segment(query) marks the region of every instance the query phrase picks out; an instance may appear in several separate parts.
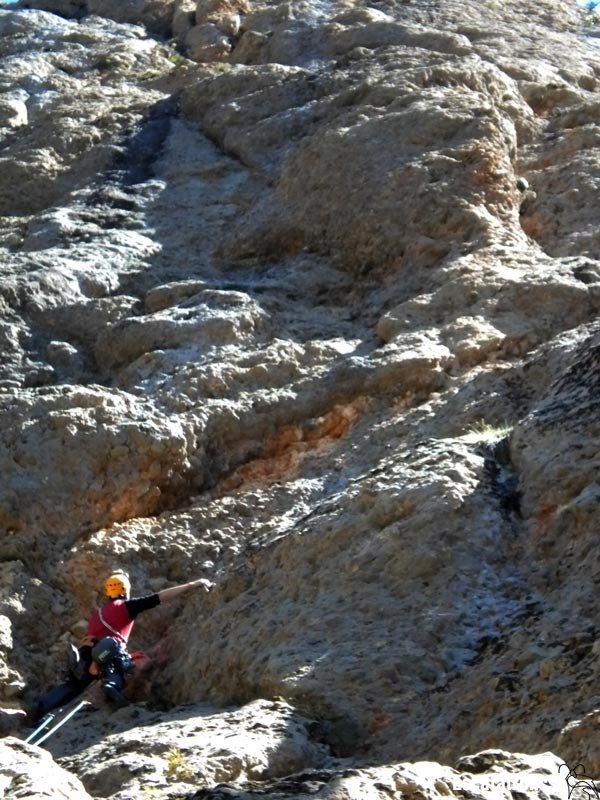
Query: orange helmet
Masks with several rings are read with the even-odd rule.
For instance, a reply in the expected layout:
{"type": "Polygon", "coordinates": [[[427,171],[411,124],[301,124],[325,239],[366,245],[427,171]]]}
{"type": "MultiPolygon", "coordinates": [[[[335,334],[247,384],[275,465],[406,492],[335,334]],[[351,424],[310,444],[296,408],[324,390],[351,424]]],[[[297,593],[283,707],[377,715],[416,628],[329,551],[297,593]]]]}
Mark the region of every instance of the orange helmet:
{"type": "Polygon", "coordinates": [[[115,599],[124,596],[129,597],[131,587],[129,577],[126,572],[118,570],[107,577],[104,583],[104,589],[106,597],[110,599],[115,599]]]}

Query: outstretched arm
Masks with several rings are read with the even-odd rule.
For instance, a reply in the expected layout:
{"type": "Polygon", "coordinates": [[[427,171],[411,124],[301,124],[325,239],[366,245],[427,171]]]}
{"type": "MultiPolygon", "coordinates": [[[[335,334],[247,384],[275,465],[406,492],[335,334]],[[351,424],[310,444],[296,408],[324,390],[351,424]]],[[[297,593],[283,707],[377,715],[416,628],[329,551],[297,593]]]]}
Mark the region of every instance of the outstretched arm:
{"type": "Polygon", "coordinates": [[[182,594],[192,589],[202,587],[206,591],[210,591],[213,584],[206,579],[199,579],[194,581],[176,586],[164,589],[157,593],[161,603],[169,601],[182,594]]]}

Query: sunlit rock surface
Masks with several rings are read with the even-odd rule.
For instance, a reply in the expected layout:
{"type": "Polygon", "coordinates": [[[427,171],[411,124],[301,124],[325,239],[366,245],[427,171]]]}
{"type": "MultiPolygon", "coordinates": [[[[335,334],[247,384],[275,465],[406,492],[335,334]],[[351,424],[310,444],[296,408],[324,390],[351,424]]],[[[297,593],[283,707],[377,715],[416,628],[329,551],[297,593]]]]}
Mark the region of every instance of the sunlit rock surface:
{"type": "MultiPolygon", "coordinates": [[[[600,778],[595,732],[599,683],[595,520],[600,500],[598,402],[600,271],[597,224],[600,54],[591,19],[573,2],[432,1],[251,3],[244,0],[24,0],[0,13],[0,732],[25,734],[25,709],[60,674],[66,643],[80,638],[105,574],[117,565],[130,571],[137,595],[203,576],[216,585],[140,616],[131,644],[146,655],[128,689],[131,706],[111,715],[98,697],[48,748],[93,797],[153,797],[486,797],[562,798],[583,773],[600,778]]],[[[43,795],[18,780],[48,763],[48,796],[77,795],[39,752],[6,737],[8,797],[43,795]]]]}
{"type": "Polygon", "coordinates": [[[3,797],[12,800],[18,798],[47,798],[51,800],[62,800],[67,797],[76,800],[90,800],[91,796],[84,789],[81,781],[55,763],[50,754],[41,749],[28,745],[13,737],[8,737],[0,740],[0,787],[3,797]]]}

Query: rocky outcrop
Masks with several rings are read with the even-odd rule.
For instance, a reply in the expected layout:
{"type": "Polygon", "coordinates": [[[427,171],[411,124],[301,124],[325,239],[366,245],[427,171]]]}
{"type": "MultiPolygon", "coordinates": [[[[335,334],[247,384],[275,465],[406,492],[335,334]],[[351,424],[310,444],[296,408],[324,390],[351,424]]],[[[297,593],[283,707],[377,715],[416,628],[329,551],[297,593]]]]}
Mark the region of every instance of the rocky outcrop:
{"type": "Polygon", "coordinates": [[[380,768],[306,772],[275,783],[241,789],[231,786],[219,786],[210,790],[201,790],[190,796],[190,800],[223,800],[230,798],[237,800],[253,800],[264,796],[277,800],[293,797],[303,800],[310,798],[340,798],[356,800],[367,797],[377,800],[392,797],[416,797],[428,800],[442,796],[451,800],[470,796],[494,799],[521,795],[530,798],[562,798],[565,793],[565,785],[555,772],[558,763],[550,753],[530,759],[498,751],[485,751],[460,761],[456,770],[425,762],[380,768]]]}
{"type": "MultiPolygon", "coordinates": [[[[133,641],[147,656],[128,692],[132,705],[111,715],[97,698],[49,747],[91,795],[173,797],[563,797],[582,762],[593,776],[598,642],[594,519],[598,502],[596,401],[600,267],[596,245],[598,52],[575,2],[406,2],[375,5],[191,1],[28,0],[0,11],[0,468],[0,729],[16,733],[34,695],[53,681],[67,642],[80,637],[107,570],[128,568],[137,594],[203,576],[216,586],[140,616],[133,641]]],[[[6,737],[8,792],[42,792],[18,781],[48,764],[50,791],[75,794],[38,750],[6,737]]]]}
{"type": "Polygon", "coordinates": [[[15,738],[9,737],[0,741],[0,785],[4,796],[8,800],[15,798],[45,798],[60,800],[67,797],[76,800],[90,800],[90,796],[77,778],[55,764],[50,754],[39,748],[30,746],[15,738]]]}
{"type": "MultiPolygon", "coordinates": [[[[283,701],[257,701],[234,711],[219,711],[209,706],[185,706],[170,714],[151,712],[139,706],[134,713],[126,709],[100,721],[98,712],[74,720],[70,731],[57,733],[50,746],[65,768],[79,775],[92,796],[121,799],[146,793],[150,787],[158,795],[190,798],[234,798],[337,797],[350,799],[419,796],[424,798],[477,796],[490,800],[520,794],[534,800],[560,800],[575,778],[564,770],[565,765],[550,753],[533,756],[490,750],[460,758],[453,768],[425,762],[356,768],[348,762],[333,762],[327,747],[320,740],[323,733],[320,723],[302,717],[283,701]],[[110,760],[106,759],[107,742],[93,742],[102,727],[110,728],[110,760]],[[71,751],[76,742],[79,753],[60,758],[61,753],[71,751]]],[[[27,747],[13,739],[7,739],[6,752],[26,750],[32,762],[40,749],[27,747]]]]}
{"type": "MultiPolygon", "coordinates": [[[[173,714],[155,713],[139,710],[135,718],[125,709],[112,717],[112,740],[117,758],[107,762],[104,757],[105,746],[103,742],[93,743],[81,749],[83,731],[63,735],[54,741],[52,747],[56,753],[70,749],[70,743],[75,737],[81,751],[60,761],[79,775],[95,796],[125,797],[141,793],[148,784],[166,791],[191,792],[200,786],[212,787],[217,783],[271,780],[307,769],[320,767],[328,757],[327,747],[311,738],[314,721],[302,718],[284,702],[257,701],[236,711],[224,711],[206,706],[188,706],[173,714]]],[[[86,737],[93,742],[93,734],[86,737]]]]}

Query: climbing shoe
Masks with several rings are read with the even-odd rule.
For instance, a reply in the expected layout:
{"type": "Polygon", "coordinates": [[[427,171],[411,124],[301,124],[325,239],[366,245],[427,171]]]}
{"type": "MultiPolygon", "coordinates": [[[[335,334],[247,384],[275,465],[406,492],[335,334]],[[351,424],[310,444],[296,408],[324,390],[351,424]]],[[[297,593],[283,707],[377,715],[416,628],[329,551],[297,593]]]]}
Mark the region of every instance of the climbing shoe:
{"type": "Polygon", "coordinates": [[[112,706],[116,708],[121,708],[129,704],[128,702],[120,690],[114,683],[108,682],[102,684],[102,690],[105,697],[112,706]]]}

